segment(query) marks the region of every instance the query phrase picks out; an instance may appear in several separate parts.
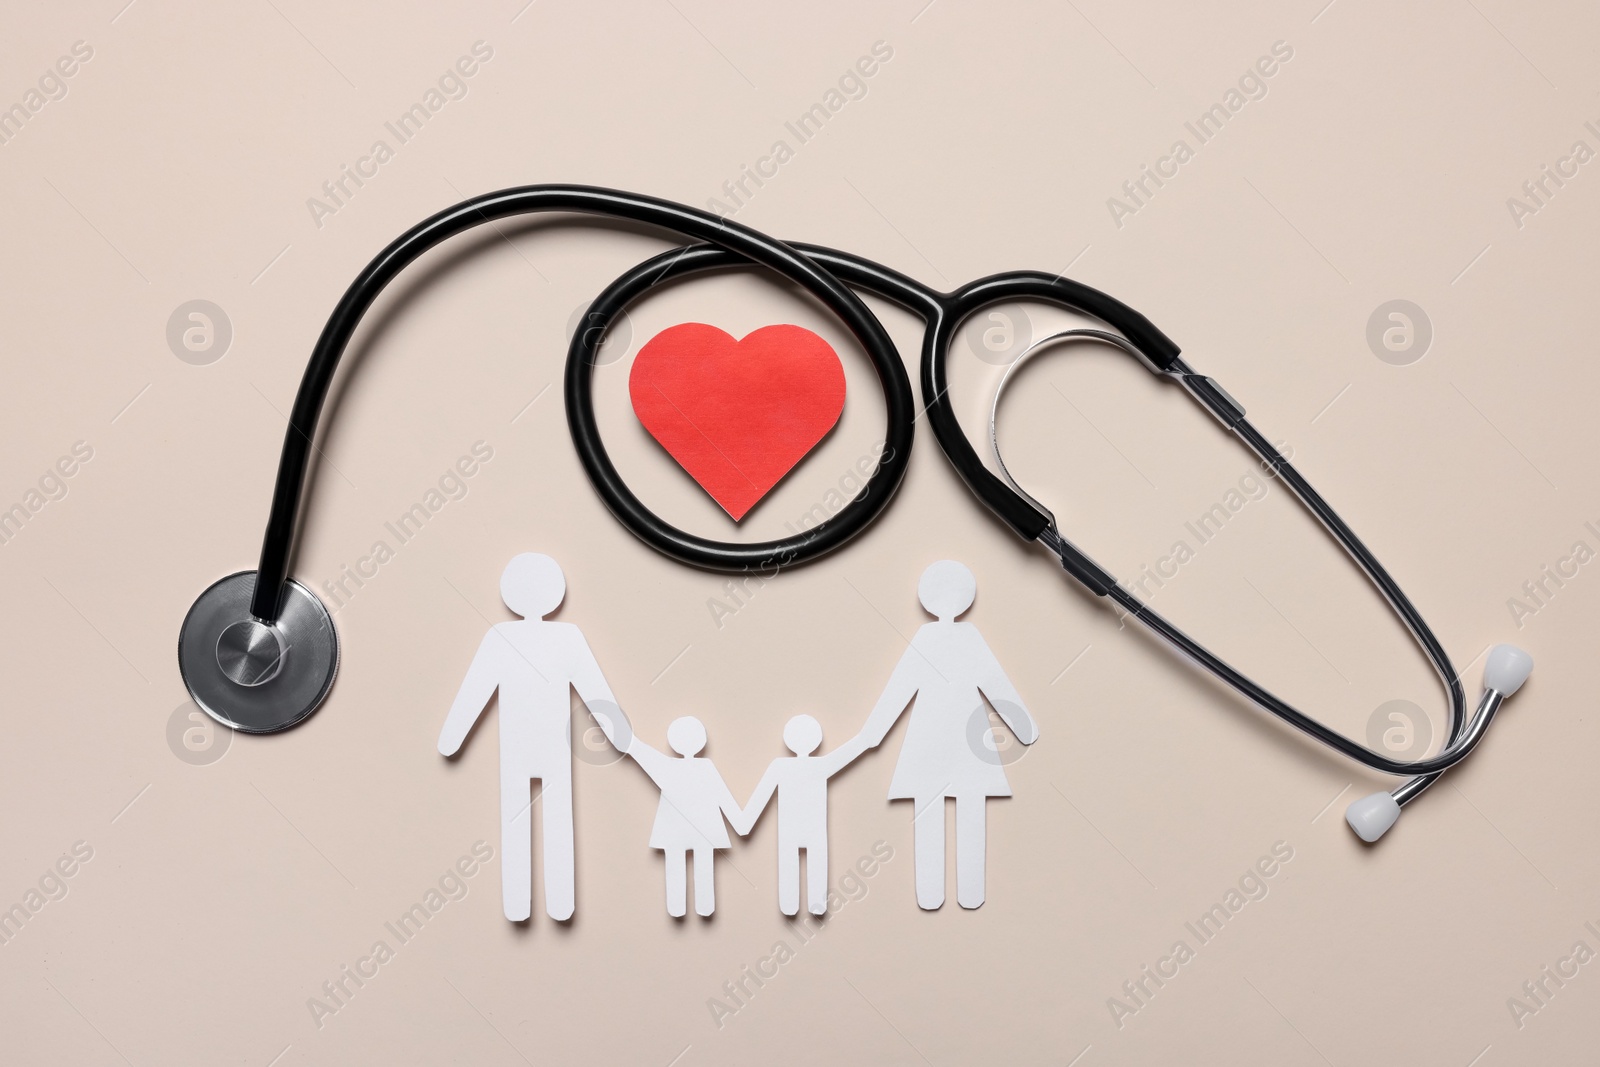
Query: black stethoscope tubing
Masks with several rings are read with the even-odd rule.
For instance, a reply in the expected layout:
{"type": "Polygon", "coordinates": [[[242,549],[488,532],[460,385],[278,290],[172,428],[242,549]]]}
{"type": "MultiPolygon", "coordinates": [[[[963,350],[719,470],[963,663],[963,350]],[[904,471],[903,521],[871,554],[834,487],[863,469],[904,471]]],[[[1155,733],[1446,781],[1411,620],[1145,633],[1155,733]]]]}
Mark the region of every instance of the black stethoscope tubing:
{"type": "Polygon", "coordinates": [[[494,219],[541,211],[594,214],[644,223],[708,243],[668,251],[626,272],[598,296],[569,350],[564,390],[572,436],[586,471],[609,508],[632,533],[668,556],[705,568],[728,571],[793,566],[835,550],[870,525],[896,491],[909,463],[916,414],[908,377],[891,338],[851,285],[899,304],[925,320],[920,382],[931,427],[948,459],[969,488],[1024,540],[1040,540],[1059,556],[1064,568],[1094,595],[1111,599],[1217,678],[1282,720],[1374,770],[1420,776],[1401,789],[1409,800],[1472,750],[1499,704],[1482,708],[1467,730],[1464,693],[1441,645],[1390,576],[1292,466],[1250,424],[1217,384],[1187,368],[1177,346],[1142,315],[1107,294],[1063,277],[1028,271],[997,274],[943,294],[876,263],[817,245],[787,244],[707,212],[648,196],[586,186],[537,184],[472,197],[423,221],[388,245],[347,288],[320,335],[296,396],[285,438],[249,612],[264,624],[278,619],[312,443],[333,374],[362,317],[385,286],[420,255],[448,238],[494,219]],[[1055,530],[1054,518],[987,469],[961,430],[948,396],[947,359],[954,335],[966,319],[986,306],[1018,300],[1043,301],[1097,318],[1127,338],[1127,349],[1155,373],[1179,382],[1278,474],[1348,552],[1402,618],[1446,685],[1451,709],[1446,749],[1430,760],[1398,762],[1325,727],[1267,692],[1144,605],[1055,530]],[[815,297],[850,330],[872,361],[884,393],[887,420],[884,456],[859,494],[839,514],[793,538],[758,543],[724,543],[701,538],[664,523],[627,489],[605,452],[592,409],[592,371],[605,328],[616,314],[652,287],[699,271],[754,264],[769,268],[815,297]]]}

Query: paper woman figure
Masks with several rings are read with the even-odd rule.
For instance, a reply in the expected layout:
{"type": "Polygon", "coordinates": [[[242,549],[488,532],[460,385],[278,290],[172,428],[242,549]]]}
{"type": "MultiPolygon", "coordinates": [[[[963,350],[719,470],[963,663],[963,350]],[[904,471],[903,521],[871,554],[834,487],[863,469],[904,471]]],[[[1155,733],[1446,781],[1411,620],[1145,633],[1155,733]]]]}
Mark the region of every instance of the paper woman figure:
{"type": "Polygon", "coordinates": [[[748,834],[776,791],[778,811],[778,886],[780,909],[786,915],[797,915],[800,895],[799,855],[802,848],[806,851],[808,908],[815,915],[826,913],[828,885],[827,792],[829,779],[866,749],[866,736],[859,735],[825,756],[811,756],[822,740],[821,725],[810,715],[794,716],[785,727],[783,738],[794,757],[773,759],[739,819],[730,820],[741,837],[748,834]]]}
{"type": "Polygon", "coordinates": [[[729,847],[730,841],[724,819],[740,820],[742,811],[711,761],[697,756],[706,743],[706,731],[698,718],[681,716],[667,727],[668,745],[683,758],[669,757],[633,736],[627,751],[662,791],[649,845],[664,852],[667,905],[668,914],[678,918],[686,914],[687,876],[686,853],[693,853],[696,913],[708,917],[714,912],[714,850],[729,847]]]}
{"type": "Polygon", "coordinates": [[[879,744],[914,697],[915,702],[888,794],[890,799],[911,799],[914,804],[914,860],[917,901],[923,909],[941,908],[945,893],[945,797],[956,800],[957,898],[963,908],[977,908],[985,898],[986,798],[1012,795],[1001,761],[990,746],[985,696],[1021,744],[1031,744],[1037,737],[1037,725],[975,626],[954,621],[971,606],[976,592],[972,571],[957,561],[940,561],[926,568],[917,591],[923,607],[938,620],[921,626],[901,658],[862,731],[871,747],[879,744]]]}

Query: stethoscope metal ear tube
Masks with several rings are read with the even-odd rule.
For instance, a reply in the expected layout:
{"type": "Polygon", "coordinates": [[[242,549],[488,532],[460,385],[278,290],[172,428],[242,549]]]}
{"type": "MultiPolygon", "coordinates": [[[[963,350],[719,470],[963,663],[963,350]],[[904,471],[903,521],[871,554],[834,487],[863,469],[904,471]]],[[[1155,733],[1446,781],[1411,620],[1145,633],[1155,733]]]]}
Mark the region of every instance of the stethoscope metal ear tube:
{"type": "MultiPolygon", "coordinates": [[[[1431,759],[1397,761],[1326,727],[1278,698],[1195,641],[1113,579],[1084,582],[1089,591],[1108,598],[1185,657],[1263,709],[1323,743],[1377,771],[1414,776],[1389,794],[1376,794],[1353,803],[1350,824],[1370,842],[1383,834],[1398,815],[1399,808],[1425,791],[1446,770],[1470,754],[1483,737],[1505,697],[1524,680],[1532,660],[1512,646],[1498,646],[1490,656],[1517,663],[1508,673],[1522,675],[1502,691],[1487,683],[1476,712],[1467,720],[1463,687],[1441,644],[1407,597],[1363,543],[1285,457],[1249,423],[1243,408],[1214,380],[1196,373],[1180,358],[1174,357],[1159,373],[1181,384],[1190,395],[1236,436],[1285,484],[1350,556],[1401,619],[1435,669],[1448,695],[1448,725],[1444,748],[1431,759]],[[1371,820],[1364,817],[1374,813],[1384,824],[1370,836],[1371,820]]],[[[1009,488],[1049,518],[1049,527],[1038,538],[1061,557],[1065,568],[1076,576],[1085,555],[1060,534],[1053,514],[1015,481],[1001,456],[998,433],[999,403],[1017,370],[1039,351],[1071,341],[1088,341],[1110,345],[1134,355],[1140,354],[1127,338],[1093,329],[1071,329],[1048,336],[1030,346],[1003,372],[990,409],[989,437],[995,459],[1009,488]]],[[[1486,683],[1491,681],[1496,669],[1486,666],[1486,683]]]]}

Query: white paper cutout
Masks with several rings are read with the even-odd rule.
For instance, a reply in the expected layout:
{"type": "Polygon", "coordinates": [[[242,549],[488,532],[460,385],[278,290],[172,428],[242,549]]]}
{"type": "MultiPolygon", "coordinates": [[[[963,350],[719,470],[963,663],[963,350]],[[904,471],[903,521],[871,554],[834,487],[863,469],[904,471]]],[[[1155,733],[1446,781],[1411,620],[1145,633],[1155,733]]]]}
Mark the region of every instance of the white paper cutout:
{"type": "Polygon", "coordinates": [[[778,891],[781,912],[792,917],[798,913],[800,893],[799,858],[801,849],[806,851],[808,911],[816,915],[826,914],[828,886],[827,794],[828,780],[867,748],[864,732],[825,756],[811,756],[822,740],[821,725],[810,715],[797,715],[788,722],[782,738],[795,756],[773,759],[739,818],[730,820],[741,837],[748,834],[776,792],[778,813],[778,891]]]}
{"type": "Polygon", "coordinates": [[[663,852],[668,914],[686,915],[690,855],[693,859],[696,913],[709,917],[715,910],[715,852],[730,847],[727,824],[744,837],[772,802],[778,806],[778,903],[784,915],[797,915],[800,903],[800,852],[806,851],[806,903],[811,914],[826,914],[828,891],[828,783],[837,772],[882,741],[909,705],[910,721],[889,789],[889,799],[912,799],[916,894],[919,907],[937,910],[945,901],[945,798],[956,799],[957,898],[963,908],[977,908],[985,899],[986,798],[1012,795],[1000,757],[991,744],[990,705],[1024,746],[1037,740],[1037,725],[975,626],[954,621],[974,602],[975,578],[963,564],[945,560],[927,567],[918,584],[919,600],[937,620],[923,625],[912,639],[860,733],[827,755],[814,755],[823,735],[813,716],[795,715],[784,728],[784,742],[795,755],[772,760],[746,806],[740,807],[711,760],[698,755],[706,743],[706,729],[696,717],[678,717],[668,728],[667,739],[677,758],[660,752],[635,736],[577,626],[545,620],[565,598],[566,580],[555,559],[527,552],[512,558],[500,578],[501,599],[521,619],[494,625],[483,639],[445,721],[437,746],[444,756],[455,756],[490,700],[499,691],[503,906],[507,920],[526,921],[532,907],[531,780],[540,778],[546,909],[551,919],[569,920],[575,909],[570,689],[576,689],[610,744],[632,757],[662,792],[648,845],[663,852]]]}
{"type": "Polygon", "coordinates": [[[889,798],[914,801],[914,860],[917,902],[924,910],[941,908],[945,894],[945,797],[956,799],[957,898],[963,908],[977,908],[985,898],[986,798],[1012,795],[1001,760],[987,744],[989,728],[984,696],[1022,745],[1037,739],[1037,725],[975,626],[954,621],[973,604],[976,583],[971,571],[958,561],[940,561],[928,567],[919,581],[918,594],[923,607],[938,620],[923,625],[913,637],[861,732],[870,746],[876,747],[915,697],[906,734],[889,789],[889,798]]]}
{"type": "Polygon", "coordinates": [[[667,913],[677,918],[686,915],[687,854],[693,853],[695,912],[703,917],[714,914],[714,850],[730,847],[724,816],[737,827],[744,816],[713,762],[697,755],[706,746],[706,731],[698,718],[682,716],[668,725],[668,744],[681,758],[669,757],[633,736],[626,750],[662,791],[649,845],[664,852],[667,913]]]}
{"type": "MultiPolygon", "coordinates": [[[[502,848],[500,860],[505,918],[515,922],[531,917],[531,779],[541,779],[542,825],[546,910],[552,920],[570,919],[575,908],[570,685],[590,708],[615,708],[615,700],[580,630],[575,625],[544,620],[563,600],[567,583],[557,562],[544,554],[522,553],[513,558],[503,572],[499,588],[505,605],[523,619],[494,625],[483,640],[454,701],[439,738],[438,749],[445,757],[454,755],[498,688],[499,694],[502,848]]],[[[615,744],[613,719],[607,714],[595,715],[608,740],[615,744]]]]}

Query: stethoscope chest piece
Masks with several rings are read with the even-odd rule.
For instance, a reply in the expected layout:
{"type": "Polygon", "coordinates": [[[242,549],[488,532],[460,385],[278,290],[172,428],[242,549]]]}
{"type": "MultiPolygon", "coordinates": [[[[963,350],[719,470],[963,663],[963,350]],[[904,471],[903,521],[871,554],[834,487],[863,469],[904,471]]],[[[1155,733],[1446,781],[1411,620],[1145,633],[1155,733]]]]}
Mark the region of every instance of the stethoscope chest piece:
{"type": "Polygon", "coordinates": [[[179,639],[179,667],[190,696],[204,712],[229,727],[248,733],[270,733],[290,728],[312,714],[331,688],[339,663],[338,639],[331,617],[320,600],[301,584],[291,578],[285,584],[280,614],[275,622],[267,623],[250,613],[257,572],[244,570],[217,581],[198,597],[184,620],[179,639]]]}

